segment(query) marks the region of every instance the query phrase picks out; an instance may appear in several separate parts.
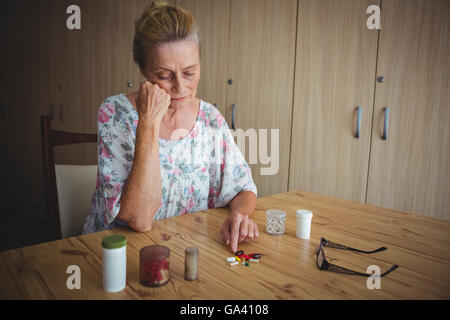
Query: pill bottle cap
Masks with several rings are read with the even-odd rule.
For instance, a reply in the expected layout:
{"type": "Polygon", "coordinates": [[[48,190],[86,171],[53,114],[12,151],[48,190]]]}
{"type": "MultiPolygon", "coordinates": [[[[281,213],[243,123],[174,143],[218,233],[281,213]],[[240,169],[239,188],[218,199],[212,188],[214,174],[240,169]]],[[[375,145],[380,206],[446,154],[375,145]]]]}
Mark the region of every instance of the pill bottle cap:
{"type": "Polygon", "coordinates": [[[299,209],[301,210],[297,210],[296,216],[298,217],[305,218],[309,218],[313,216],[312,212],[308,210],[307,210],[299,209]]]}
{"type": "Polygon", "coordinates": [[[108,249],[115,249],[124,247],[126,244],[126,237],[122,235],[117,235],[119,234],[115,235],[105,236],[102,240],[102,247],[108,249]]]}
{"type": "Polygon", "coordinates": [[[273,209],[269,209],[271,210],[267,210],[266,213],[269,216],[278,217],[282,217],[286,216],[286,212],[282,211],[283,210],[273,209]]]}
{"type": "Polygon", "coordinates": [[[151,261],[167,259],[169,257],[170,253],[170,249],[164,246],[160,245],[152,245],[141,248],[139,253],[140,255],[140,260],[151,261]]]}

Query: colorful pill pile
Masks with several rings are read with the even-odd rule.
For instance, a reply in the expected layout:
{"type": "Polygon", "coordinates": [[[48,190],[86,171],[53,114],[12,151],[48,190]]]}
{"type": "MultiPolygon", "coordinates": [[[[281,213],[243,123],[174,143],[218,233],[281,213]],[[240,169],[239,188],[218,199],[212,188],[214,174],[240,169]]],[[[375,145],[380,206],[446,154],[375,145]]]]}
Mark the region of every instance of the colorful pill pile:
{"type": "Polygon", "coordinates": [[[141,264],[140,275],[141,283],[146,286],[153,287],[161,286],[166,283],[169,279],[169,263],[168,259],[163,259],[160,261],[143,261],[141,264]]]}
{"type": "Polygon", "coordinates": [[[255,263],[259,263],[259,258],[261,258],[263,254],[255,253],[251,253],[247,255],[244,254],[244,251],[240,250],[240,251],[235,252],[235,256],[226,258],[226,261],[230,263],[230,266],[233,266],[239,264],[239,263],[243,265],[249,267],[250,265],[249,261],[250,262],[255,263]]]}

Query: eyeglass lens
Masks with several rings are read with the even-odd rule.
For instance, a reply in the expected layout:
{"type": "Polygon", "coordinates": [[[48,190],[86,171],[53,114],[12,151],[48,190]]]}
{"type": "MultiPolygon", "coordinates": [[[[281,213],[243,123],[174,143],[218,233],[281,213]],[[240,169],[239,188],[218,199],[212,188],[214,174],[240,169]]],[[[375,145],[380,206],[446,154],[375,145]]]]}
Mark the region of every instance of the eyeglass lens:
{"type": "Polygon", "coordinates": [[[317,258],[317,264],[319,268],[321,268],[323,263],[324,258],[323,254],[323,250],[320,250],[320,248],[318,249],[317,258]]]}

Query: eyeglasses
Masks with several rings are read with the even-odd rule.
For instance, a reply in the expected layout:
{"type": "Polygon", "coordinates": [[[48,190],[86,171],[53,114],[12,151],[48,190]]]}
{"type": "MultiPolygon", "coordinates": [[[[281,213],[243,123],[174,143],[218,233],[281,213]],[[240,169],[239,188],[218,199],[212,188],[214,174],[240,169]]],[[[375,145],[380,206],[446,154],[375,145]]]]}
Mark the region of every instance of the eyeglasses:
{"type": "MultiPolygon", "coordinates": [[[[349,250],[366,254],[370,254],[386,250],[388,249],[385,247],[381,247],[375,250],[371,251],[366,251],[353,248],[330,241],[327,240],[322,237],[319,245],[316,251],[317,263],[318,268],[322,270],[328,270],[328,271],[340,273],[352,275],[357,275],[367,277],[374,275],[367,273],[362,273],[344,268],[328,262],[325,257],[325,254],[323,248],[324,246],[327,247],[344,250],[349,250]]],[[[398,268],[398,265],[395,265],[379,276],[382,277],[388,274],[398,268]]]]}

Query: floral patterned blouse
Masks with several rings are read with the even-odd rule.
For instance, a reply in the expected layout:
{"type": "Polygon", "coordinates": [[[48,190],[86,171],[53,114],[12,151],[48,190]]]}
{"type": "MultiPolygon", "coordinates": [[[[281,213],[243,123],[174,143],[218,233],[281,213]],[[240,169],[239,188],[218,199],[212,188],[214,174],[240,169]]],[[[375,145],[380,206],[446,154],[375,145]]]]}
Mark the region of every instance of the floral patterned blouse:
{"type": "MultiPolygon", "coordinates": [[[[214,106],[201,100],[195,125],[182,140],[168,140],[159,138],[159,153],[162,188],[162,199],[154,220],[162,219],[227,205],[239,192],[249,190],[257,195],[257,190],[251,175],[251,170],[243,157],[223,116],[214,106]]],[[[90,233],[118,227],[126,227],[126,223],[115,216],[119,213],[122,190],[132,167],[138,118],[138,113],[123,93],[106,98],[102,103],[98,113],[98,169],[96,185],[87,219],[82,233],[90,233]]]]}

